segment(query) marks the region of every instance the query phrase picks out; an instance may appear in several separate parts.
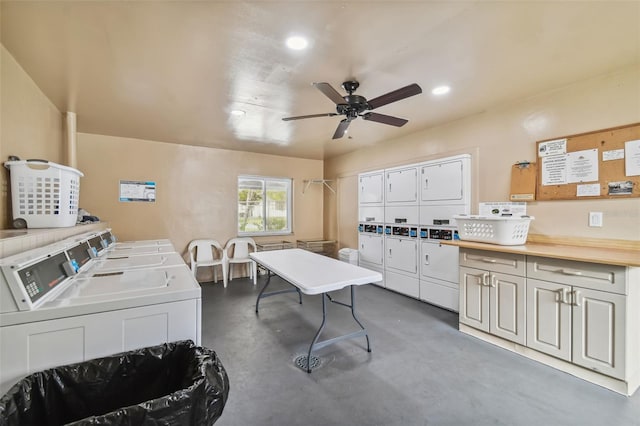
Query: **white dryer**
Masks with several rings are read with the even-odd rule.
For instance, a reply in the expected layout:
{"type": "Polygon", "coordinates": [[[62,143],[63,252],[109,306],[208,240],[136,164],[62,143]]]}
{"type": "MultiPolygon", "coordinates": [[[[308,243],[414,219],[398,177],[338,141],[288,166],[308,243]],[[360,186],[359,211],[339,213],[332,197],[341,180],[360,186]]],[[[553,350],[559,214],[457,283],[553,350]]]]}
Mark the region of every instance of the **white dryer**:
{"type": "Polygon", "coordinates": [[[201,339],[201,291],[190,270],[184,263],[178,264],[177,254],[163,255],[167,259],[162,266],[138,268],[134,265],[149,264],[152,260],[143,256],[138,259],[89,259],[93,248],[88,241],[74,241],[65,248],[60,243],[33,250],[1,260],[0,295],[0,394],[4,394],[13,383],[35,371],[171,341],[190,339],[199,344],[201,339]],[[134,268],[124,269],[125,263],[134,268]],[[118,262],[123,269],[115,268],[118,262]]]}

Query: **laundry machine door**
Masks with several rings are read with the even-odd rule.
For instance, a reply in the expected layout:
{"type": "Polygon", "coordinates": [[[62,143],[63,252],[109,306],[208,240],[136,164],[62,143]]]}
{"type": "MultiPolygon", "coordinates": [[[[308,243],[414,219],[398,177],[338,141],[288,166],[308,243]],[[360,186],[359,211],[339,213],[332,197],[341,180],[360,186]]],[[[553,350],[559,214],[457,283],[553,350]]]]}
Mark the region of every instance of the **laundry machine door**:
{"type": "Polygon", "coordinates": [[[443,280],[453,283],[458,283],[458,247],[446,245],[442,245],[436,240],[427,242],[423,241],[421,245],[420,263],[421,269],[421,277],[443,280]]]}
{"type": "Polygon", "coordinates": [[[385,258],[387,268],[391,268],[409,274],[417,274],[418,270],[417,265],[417,241],[413,239],[400,238],[396,237],[386,237],[385,258]]]}
{"type": "Polygon", "coordinates": [[[383,240],[382,236],[373,234],[359,234],[359,260],[368,263],[381,266],[383,265],[383,240]]]}

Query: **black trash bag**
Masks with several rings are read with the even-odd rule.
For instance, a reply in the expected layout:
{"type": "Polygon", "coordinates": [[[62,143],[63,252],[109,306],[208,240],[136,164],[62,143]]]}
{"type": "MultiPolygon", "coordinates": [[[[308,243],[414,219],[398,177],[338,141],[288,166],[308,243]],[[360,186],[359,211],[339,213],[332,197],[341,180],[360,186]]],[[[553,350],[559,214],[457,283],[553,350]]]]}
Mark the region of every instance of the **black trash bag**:
{"type": "Polygon", "coordinates": [[[229,381],[225,370],[214,351],[198,346],[190,340],[165,344],[51,369],[29,375],[16,384],[0,400],[0,426],[25,425],[51,426],[69,424],[75,426],[104,425],[138,425],[147,424],[170,425],[212,425],[221,415],[229,393],[229,381]]]}

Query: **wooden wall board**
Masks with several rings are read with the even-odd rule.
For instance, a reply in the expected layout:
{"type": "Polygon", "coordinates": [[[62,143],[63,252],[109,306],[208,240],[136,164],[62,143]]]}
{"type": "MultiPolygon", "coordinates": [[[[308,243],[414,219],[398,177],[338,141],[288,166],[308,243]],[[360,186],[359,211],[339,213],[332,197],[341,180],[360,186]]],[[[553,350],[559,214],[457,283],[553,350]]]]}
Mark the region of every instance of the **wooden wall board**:
{"type": "Polygon", "coordinates": [[[535,200],[536,186],[536,176],[537,174],[536,163],[518,163],[512,166],[511,177],[510,201],[531,201],[535,200]]]}
{"type": "Polygon", "coordinates": [[[540,144],[556,140],[566,139],[566,152],[570,153],[596,149],[598,157],[598,182],[590,182],[594,184],[598,184],[600,188],[599,195],[577,196],[578,185],[588,184],[589,182],[559,184],[543,185],[543,168],[544,158],[537,158],[537,177],[536,200],[565,200],[588,199],[623,198],[640,197],[640,176],[625,176],[625,159],[621,158],[607,161],[603,161],[603,153],[618,150],[625,148],[625,141],[640,140],[640,123],[569,136],[540,141],[536,142],[536,153],[540,153],[540,144]],[[612,193],[620,187],[632,187],[627,193],[612,193]]]}

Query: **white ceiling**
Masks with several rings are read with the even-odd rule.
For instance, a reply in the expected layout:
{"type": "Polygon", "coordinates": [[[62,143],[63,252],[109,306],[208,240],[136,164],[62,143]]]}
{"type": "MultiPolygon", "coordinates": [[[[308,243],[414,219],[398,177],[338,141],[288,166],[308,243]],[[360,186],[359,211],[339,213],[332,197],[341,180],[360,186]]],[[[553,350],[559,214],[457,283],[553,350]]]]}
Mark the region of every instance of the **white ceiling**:
{"type": "Polygon", "coordinates": [[[1,39],[2,43],[59,110],[77,112],[79,132],[111,135],[176,143],[320,159],[327,158],[475,114],[492,107],[640,62],[640,1],[169,1],[1,1],[1,39]],[[284,122],[283,117],[336,111],[334,103],[312,86],[312,82],[328,82],[342,94],[341,82],[355,78],[361,83],[356,93],[370,99],[412,83],[420,84],[424,93],[378,108],[377,112],[410,120],[401,128],[355,119],[344,139],[331,140],[341,117],[326,117],[284,122]],[[304,51],[290,51],[283,42],[291,33],[307,36],[310,46],[304,51]],[[447,83],[453,90],[441,99],[430,93],[432,87],[447,83]],[[232,109],[243,109],[247,114],[240,118],[229,116],[232,109]]]}

